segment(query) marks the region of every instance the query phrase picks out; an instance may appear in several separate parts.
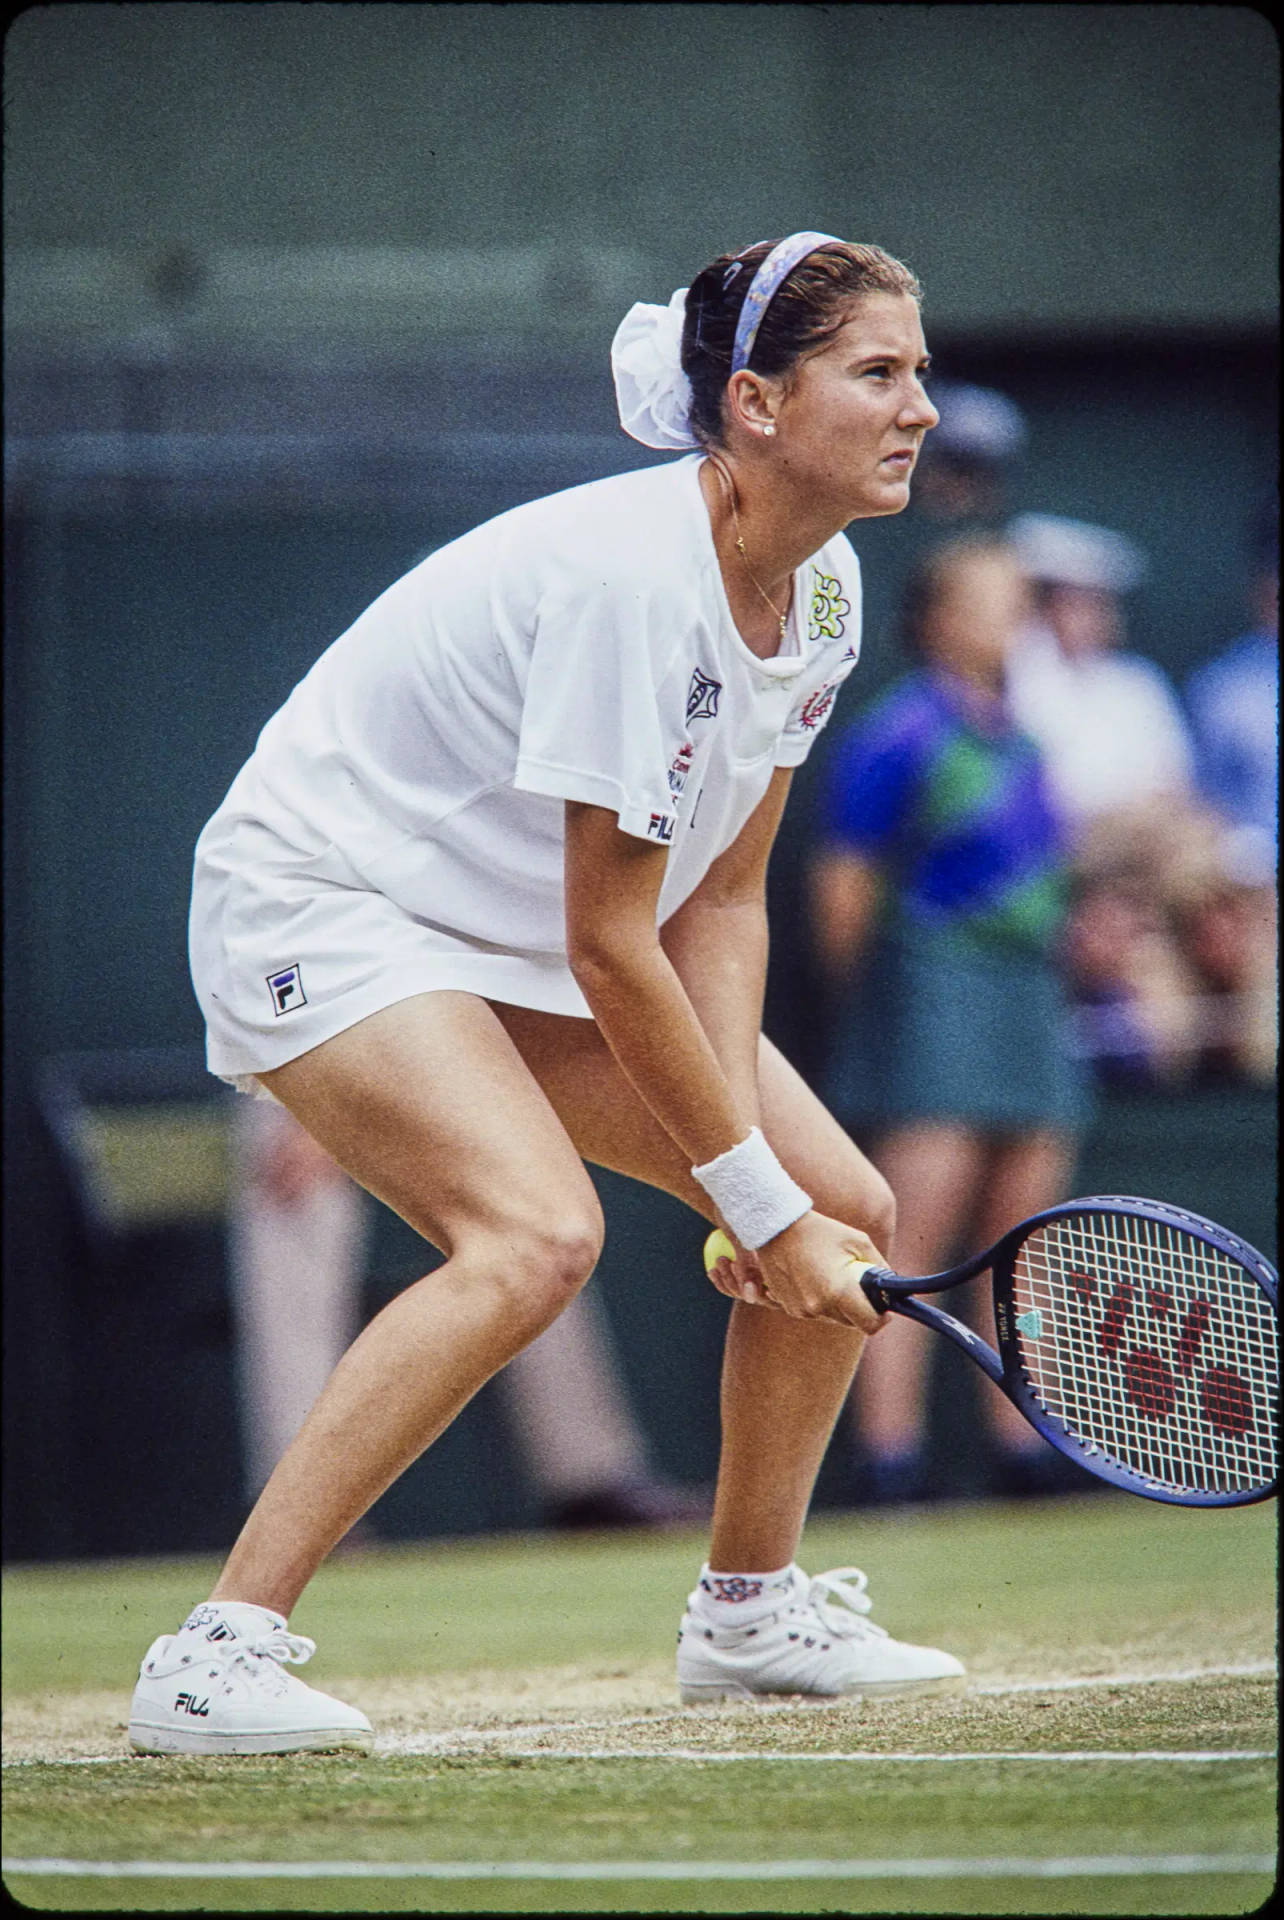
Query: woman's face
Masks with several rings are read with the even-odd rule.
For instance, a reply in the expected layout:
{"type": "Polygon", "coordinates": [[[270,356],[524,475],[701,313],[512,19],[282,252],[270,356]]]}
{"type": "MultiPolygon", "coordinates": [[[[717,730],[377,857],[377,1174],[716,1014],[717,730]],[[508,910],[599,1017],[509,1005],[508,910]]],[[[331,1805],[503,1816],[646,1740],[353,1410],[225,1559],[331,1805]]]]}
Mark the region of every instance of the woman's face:
{"type": "Polygon", "coordinates": [[[1016,559],[1000,550],[984,550],[954,558],[943,570],[932,598],[920,619],[920,642],[923,652],[936,664],[969,677],[997,680],[1028,611],[1028,588],[1016,559]]]}
{"type": "Polygon", "coordinates": [[[825,346],[798,364],[790,381],[782,382],[774,412],[777,428],[775,460],[793,482],[804,485],[849,520],[898,513],[909,503],[911,478],[925,432],[940,418],[920,383],[928,362],[917,305],[910,296],[874,293],[853,304],[851,315],[825,346]]]}

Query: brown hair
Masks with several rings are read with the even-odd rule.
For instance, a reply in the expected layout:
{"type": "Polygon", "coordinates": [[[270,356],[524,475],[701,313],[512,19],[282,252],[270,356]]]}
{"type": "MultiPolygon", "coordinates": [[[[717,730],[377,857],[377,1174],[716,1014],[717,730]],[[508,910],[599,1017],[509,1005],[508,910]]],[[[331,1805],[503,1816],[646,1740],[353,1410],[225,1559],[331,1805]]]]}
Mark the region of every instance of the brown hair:
{"type": "MultiPolygon", "coordinates": [[[[846,321],[851,302],[871,293],[906,294],[918,302],[922,296],[919,282],[908,267],[876,246],[836,241],[811,252],[788,274],[763,314],[747,364],[755,373],[786,376],[806,354],[822,346],[846,321]]],[[[698,274],[687,292],[680,361],[692,387],[691,426],[703,444],[721,445],[723,436],[722,402],[731,367],[737,324],[743,302],[757,269],[779,242],[766,240],[734,255],[722,255],[698,274]]]]}
{"type": "Polygon", "coordinates": [[[955,566],[976,556],[997,555],[1019,564],[1011,543],[997,530],[975,528],[942,541],[922,556],[912,568],[902,594],[898,619],[899,638],[904,652],[918,663],[929,658],[923,639],[925,622],[947,586],[950,574],[955,566]]]}

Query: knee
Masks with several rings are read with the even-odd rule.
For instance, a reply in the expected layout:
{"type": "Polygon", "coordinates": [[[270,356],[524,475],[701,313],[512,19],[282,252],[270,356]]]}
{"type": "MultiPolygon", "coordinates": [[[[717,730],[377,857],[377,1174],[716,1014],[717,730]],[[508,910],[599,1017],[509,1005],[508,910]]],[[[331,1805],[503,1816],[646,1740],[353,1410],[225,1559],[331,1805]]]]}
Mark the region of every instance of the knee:
{"type": "Polygon", "coordinates": [[[884,1177],[871,1167],[867,1181],[858,1199],[854,1201],[849,1211],[839,1216],[859,1225],[869,1236],[885,1257],[890,1259],[897,1218],[896,1198],[890,1185],[884,1177]]]}
{"type": "Polygon", "coordinates": [[[586,1207],[577,1211],[560,1211],[543,1219],[518,1222],[498,1236],[497,1256],[490,1264],[495,1283],[501,1288],[512,1323],[532,1338],[561,1313],[590,1278],[601,1252],[605,1229],[600,1209],[586,1207]]]}

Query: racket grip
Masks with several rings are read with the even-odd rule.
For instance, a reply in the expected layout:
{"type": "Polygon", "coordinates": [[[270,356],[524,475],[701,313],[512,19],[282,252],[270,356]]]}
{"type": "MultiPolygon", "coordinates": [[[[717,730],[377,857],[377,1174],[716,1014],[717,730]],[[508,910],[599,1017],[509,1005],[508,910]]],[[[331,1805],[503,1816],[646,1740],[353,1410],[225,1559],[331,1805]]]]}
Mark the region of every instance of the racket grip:
{"type": "Polygon", "coordinates": [[[879,1284],[879,1280],[892,1277],[888,1270],[867,1262],[853,1261],[852,1265],[859,1281],[867,1297],[878,1312],[884,1313],[890,1310],[890,1299],[883,1286],[879,1284]]]}

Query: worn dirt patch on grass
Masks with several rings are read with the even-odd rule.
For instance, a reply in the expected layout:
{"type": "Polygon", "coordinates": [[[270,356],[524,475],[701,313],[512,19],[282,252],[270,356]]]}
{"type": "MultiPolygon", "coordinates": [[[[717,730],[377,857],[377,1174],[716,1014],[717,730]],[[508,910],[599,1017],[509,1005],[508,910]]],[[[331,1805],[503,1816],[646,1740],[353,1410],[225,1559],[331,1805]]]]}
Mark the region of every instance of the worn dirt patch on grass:
{"type": "MultiPolygon", "coordinates": [[[[1274,1678],[1268,1674],[1096,1685],[1082,1689],[998,1695],[965,1692],[836,1705],[776,1704],[689,1709],[677,1706],[670,1663],[659,1660],[631,1665],[558,1665],[521,1675],[482,1669],[452,1676],[330,1680],[330,1689],[359,1703],[376,1725],[378,1758],[402,1754],[497,1751],[666,1753],[675,1750],[798,1752],[940,1752],[1078,1749],[1268,1748],[1276,1739],[1274,1678]]],[[[4,1712],[5,1763],[127,1757],[128,1692],[11,1696],[4,1712]]]]}

